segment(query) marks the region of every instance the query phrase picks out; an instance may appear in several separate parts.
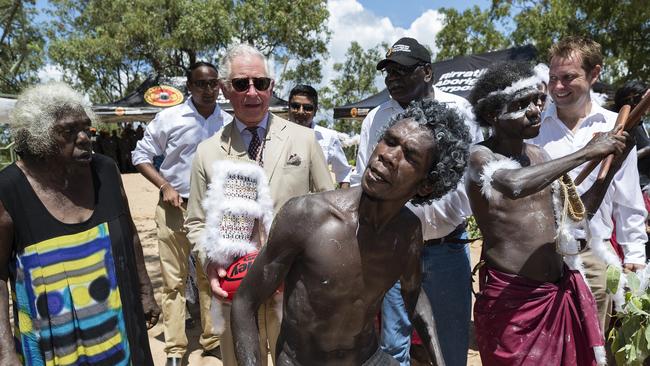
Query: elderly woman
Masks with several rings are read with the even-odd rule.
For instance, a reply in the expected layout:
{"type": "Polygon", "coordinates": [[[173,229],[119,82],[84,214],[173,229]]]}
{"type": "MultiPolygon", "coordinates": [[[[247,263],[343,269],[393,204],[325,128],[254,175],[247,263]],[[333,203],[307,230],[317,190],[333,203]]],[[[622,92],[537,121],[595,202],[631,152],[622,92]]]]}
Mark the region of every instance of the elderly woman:
{"type": "Polygon", "coordinates": [[[19,97],[12,115],[11,126],[20,160],[0,172],[0,313],[0,365],[41,365],[48,364],[153,365],[145,325],[152,326],[156,323],[160,311],[154,299],[150,280],[146,272],[141,245],[131,216],[119,173],[114,162],[105,156],[92,153],[89,132],[94,115],[81,95],[62,82],[36,86],[27,90],[19,97]],[[14,317],[14,349],[8,318],[8,296],[6,282],[11,281],[14,317]]]}

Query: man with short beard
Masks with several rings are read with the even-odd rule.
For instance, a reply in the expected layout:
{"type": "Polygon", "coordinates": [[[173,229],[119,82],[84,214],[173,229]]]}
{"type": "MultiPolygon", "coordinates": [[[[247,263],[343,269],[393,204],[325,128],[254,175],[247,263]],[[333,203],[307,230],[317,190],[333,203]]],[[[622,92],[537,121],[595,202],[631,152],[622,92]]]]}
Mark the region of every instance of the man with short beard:
{"type": "Polygon", "coordinates": [[[81,95],[62,82],[31,87],[19,96],[10,120],[16,150],[21,159],[0,172],[0,364],[9,366],[26,365],[127,365],[153,365],[146,328],[156,324],[160,311],[154,297],[137,231],[133,222],[119,172],[114,161],[106,156],[92,153],[90,135],[91,121],[95,118],[90,106],[81,95]],[[15,332],[13,341],[8,314],[7,278],[11,283],[15,332]]]}

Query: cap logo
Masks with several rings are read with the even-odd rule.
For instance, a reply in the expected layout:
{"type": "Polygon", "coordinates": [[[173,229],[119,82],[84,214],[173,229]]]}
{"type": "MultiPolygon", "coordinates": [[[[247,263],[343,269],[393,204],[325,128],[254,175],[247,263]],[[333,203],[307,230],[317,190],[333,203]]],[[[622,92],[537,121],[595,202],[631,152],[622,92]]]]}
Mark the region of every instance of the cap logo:
{"type": "Polygon", "coordinates": [[[411,51],[410,46],[408,45],[395,45],[392,47],[392,51],[395,52],[406,52],[410,53],[411,51]]]}

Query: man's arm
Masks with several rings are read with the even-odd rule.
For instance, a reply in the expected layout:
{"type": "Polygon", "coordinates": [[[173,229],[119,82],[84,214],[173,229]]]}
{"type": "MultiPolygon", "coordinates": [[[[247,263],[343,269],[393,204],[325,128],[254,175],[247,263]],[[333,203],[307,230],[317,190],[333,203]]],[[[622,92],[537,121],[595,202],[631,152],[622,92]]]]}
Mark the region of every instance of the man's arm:
{"type": "MultiPolygon", "coordinates": [[[[634,147],[634,143],[632,139],[627,141],[626,148],[623,153],[617,155],[613,161],[606,177],[602,181],[596,180],[595,182],[590,188],[581,195],[581,199],[589,218],[590,220],[599,208],[608,190],[613,179],[617,174],[623,163],[628,157],[629,153],[634,147]]],[[[635,187],[639,187],[637,183],[635,187]]],[[[635,165],[635,172],[636,170],[636,163],[635,165]]],[[[641,203],[643,200],[641,196],[641,203]]]]}
{"type": "Polygon", "coordinates": [[[231,328],[238,364],[244,366],[261,365],[266,355],[261,355],[259,351],[259,332],[257,327],[256,316],[259,306],[277,290],[290,268],[296,256],[301,250],[301,246],[304,242],[302,222],[304,213],[310,210],[306,201],[308,196],[303,196],[289,201],[281,208],[272,226],[267,244],[262,248],[237,291],[231,309],[231,328]]]}
{"type": "Polygon", "coordinates": [[[610,154],[621,154],[625,148],[625,141],[629,136],[625,131],[621,137],[616,135],[618,129],[611,132],[598,134],[583,148],[574,153],[561,158],[530,166],[514,169],[496,169],[489,178],[483,177],[485,166],[494,159],[494,154],[487,148],[479,145],[472,148],[469,164],[470,165],[469,176],[472,181],[482,186],[485,179],[489,179],[492,187],[507,197],[513,199],[521,198],[540,191],[557,179],[563,174],[584,163],[591,160],[603,158],[610,154]]]}
{"type": "Polygon", "coordinates": [[[360,137],[355,164],[355,167],[352,173],[350,181],[351,186],[356,186],[361,184],[361,179],[366,167],[369,158],[368,154],[369,136],[369,130],[373,120],[371,116],[373,116],[376,114],[372,112],[363,120],[360,133],[360,137]]]}
{"type": "Polygon", "coordinates": [[[322,149],[316,140],[315,134],[309,135],[310,151],[310,192],[319,192],[333,190],[334,186],[332,180],[322,149]]]}
{"type": "Polygon", "coordinates": [[[167,135],[160,129],[164,122],[160,120],[158,114],[155,119],[148,124],[143,138],[137,142],[136,146],[132,153],[132,163],[135,167],[142,175],[159,189],[163,196],[163,201],[179,208],[181,204],[181,198],[179,194],[153,166],[153,157],[164,154],[165,149],[167,142],[167,135]]]}
{"type": "Polygon", "coordinates": [[[645,223],[647,215],[642,194],[640,188],[636,157],[633,149],[622,163],[619,170],[614,176],[612,183],[613,188],[612,213],[612,217],[616,224],[616,237],[624,252],[624,268],[635,271],[644,268],[646,259],[645,254],[645,247],[648,237],[645,228],[645,223]]]}
{"type": "Polygon", "coordinates": [[[142,246],[139,237],[137,229],[131,216],[128,200],[126,194],[117,166],[115,166],[119,179],[120,188],[122,199],[127,210],[128,217],[133,235],[133,248],[135,256],[136,271],[139,279],[141,301],[142,305],[147,329],[150,329],[157,324],[161,311],[155,299],[152,285],[146,268],[142,246]]]}
{"type": "Polygon", "coordinates": [[[401,288],[401,292],[408,316],[423,342],[430,358],[434,365],[445,366],[445,361],[440,346],[436,330],[435,319],[429,300],[427,296],[421,287],[421,271],[420,254],[423,243],[421,234],[421,230],[415,230],[412,245],[417,247],[417,253],[409,257],[408,262],[404,267],[405,271],[400,278],[401,288]]]}
{"type": "Polygon", "coordinates": [[[8,271],[14,232],[13,231],[13,222],[1,201],[0,204],[0,365],[17,366],[21,364],[15,351],[15,347],[11,327],[9,320],[9,296],[7,284],[9,275],[8,271]]]}
{"type": "MultiPolygon", "coordinates": [[[[197,246],[205,228],[205,212],[202,204],[208,189],[208,179],[204,164],[203,149],[199,146],[194,156],[191,169],[190,178],[190,191],[187,206],[187,215],[185,219],[184,226],[186,230],[186,235],[193,248],[197,246]]],[[[207,270],[208,262],[206,254],[194,248],[193,254],[194,253],[201,266],[205,269],[214,292],[213,279],[218,289],[224,293],[219,292],[216,294],[225,297],[228,295],[219,287],[216,272],[214,278],[210,278],[210,272],[207,270]]],[[[224,273],[225,276],[225,269],[223,269],[224,273]]]]}
{"type": "Polygon", "coordinates": [[[162,194],[163,201],[170,204],[175,207],[180,207],[182,200],[180,195],[174,188],[155,168],[151,163],[141,163],[135,166],[138,171],[146,178],[157,187],[162,194]]]}
{"type": "Polygon", "coordinates": [[[337,136],[333,136],[332,143],[330,147],[332,155],[331,156],[331,161],[332,169],[335,175],[337,183],[343,188],[348,188],[350,185],[350,178],[352,171],[352,169],[348,163],[347,158],[344,152],[341,144],[337,136]]]}

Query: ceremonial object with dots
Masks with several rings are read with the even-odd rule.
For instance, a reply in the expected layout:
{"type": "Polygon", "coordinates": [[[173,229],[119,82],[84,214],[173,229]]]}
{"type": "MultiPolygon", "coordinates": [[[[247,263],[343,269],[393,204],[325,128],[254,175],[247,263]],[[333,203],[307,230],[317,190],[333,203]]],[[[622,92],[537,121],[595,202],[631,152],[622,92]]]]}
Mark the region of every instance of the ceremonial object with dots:
{"type": "MultiPolygon", "coordinates": [[[[220,226],[221,235],[225,238],[239,240],[250,241],[255,223],[255,217],[244,214],[237,214],[225,213],[221,219],[220,226]]],[[[229,174],[226,179],[224,186],[224,197],[238,198],[255,201],[257,198],[257,181],[253,178],[236,174],[229,174]]]]}

